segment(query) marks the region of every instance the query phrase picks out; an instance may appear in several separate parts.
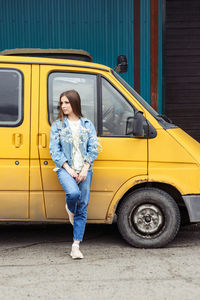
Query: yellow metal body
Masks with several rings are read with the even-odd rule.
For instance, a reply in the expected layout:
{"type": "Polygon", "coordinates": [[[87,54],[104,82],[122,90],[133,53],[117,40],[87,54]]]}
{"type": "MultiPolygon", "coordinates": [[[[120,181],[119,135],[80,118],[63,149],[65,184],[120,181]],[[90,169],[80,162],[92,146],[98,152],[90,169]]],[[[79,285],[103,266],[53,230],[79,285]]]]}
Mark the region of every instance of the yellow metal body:
{"type": "Polygon", "coordinates": [[[179,128],[164,130],[154,117],[125,89],[112,74],[108,67],[87,62],[27,57],[8,57],[0,56],[0,68],[17,69],[23,74],[24,82],[24,118],[22,124],[17,127],[0,127],[0,138],[1,142],[0,153],[0,220],[16,220],[62,222],[67,221],[67,215],[65,209],[65,198],[64,193],[53,170],[54,166],[50,156],[49,149],[50,125],[48,121],[47,98],[47,80],[51,71],[70,71],[102,75],[143,114],[156,130],[157,136],[153,139],[122,137],[101,137],[100,142],[102,146],[102,150],[94,164],[94,173],[91,190],[91,196],[88,211],[88,222],[103,223],[111,223],[113,219],[118,203],[132,188],[148,182],[157,183],[163,183],[175,188],[181,195],[192,194],[200,194],[200,145],[179,128]]]}

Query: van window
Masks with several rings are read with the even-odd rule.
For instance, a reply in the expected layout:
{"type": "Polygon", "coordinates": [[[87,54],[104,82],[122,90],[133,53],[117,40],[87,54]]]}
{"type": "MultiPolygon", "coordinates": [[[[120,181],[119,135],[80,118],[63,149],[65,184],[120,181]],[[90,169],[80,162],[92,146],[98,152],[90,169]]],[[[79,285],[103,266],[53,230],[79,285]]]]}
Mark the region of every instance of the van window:
{"type": "Polygon", "coordinates": [[[91,120],[97,129],[97,98],[97,80],[96,75],[87,74],[83,73],[57,72],[53,72],[49,75],[48,82],[48,98],[49,116],[49,120],[50,124],[57,118],[58,114],[58,109],[59,97],[62,92],[73,89],[77,91],[81,98],[81,103],[83,116],[91,120]]]}
{"type": "Polygon", "coordinates": [[[18,70],[8,69],[0,69],[0,126],[3,127],[15,127],[20,125],[23,119],[23,80],[22,75],[18,70]]]}
{"type": "Polygon", "coordinates": [[[126,136],[126,130],[127,118],[131,116],[132,118],[134,115],[134,110],[130,103],[106,80],[102,77],[102,124],[103,128],[102,133],[103,136],[126,136]]]}
{"type": "Polygon", "coordinates": [[[125,88],[139,101],[146,110],[150,112],[150,114],[154,116],[155,118],[159,116],[158,112],[157,112],[137,93],[123,78],[113,70],[112,69],[112,73],[125,88]]]}

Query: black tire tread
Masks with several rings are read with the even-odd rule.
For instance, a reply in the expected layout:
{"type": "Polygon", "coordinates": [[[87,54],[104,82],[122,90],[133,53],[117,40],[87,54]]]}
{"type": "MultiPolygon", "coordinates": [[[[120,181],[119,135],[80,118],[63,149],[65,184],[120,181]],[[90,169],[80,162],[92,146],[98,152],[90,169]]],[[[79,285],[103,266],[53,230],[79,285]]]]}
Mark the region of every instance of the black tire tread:
{"type": "Polygon", "coordinates": [[[181,221],[179,208],[178,207],[176,203],[172,197],[164,191],[156,188],[143,188],[135,191],[129,194],[123,201],[120,205],[118,212],[118,219],[117,224],[119,231],[124,239],[130,244],[135,247],[144,248],[159,248],[163,247],[169,243],[174,239],[177,234],[179,230],[181,221]],[[122,216],[127,204],[127,201],[129,201],[129,198],[134,198],[136,194],[142,193],[143,192],[153,193],[155,192],[161,196],[162,197],[166,198],[169,204],[173,207],[176,217],[176,225],[173,232],[172,233],[163,243],[163,241],[149,242],[149,245],[140,243],[136,242],[138,241],[133,241],[127,233],[126,229],[124,227],[123,222],[120,221],[120,217],[122,217],[122,216]]]}

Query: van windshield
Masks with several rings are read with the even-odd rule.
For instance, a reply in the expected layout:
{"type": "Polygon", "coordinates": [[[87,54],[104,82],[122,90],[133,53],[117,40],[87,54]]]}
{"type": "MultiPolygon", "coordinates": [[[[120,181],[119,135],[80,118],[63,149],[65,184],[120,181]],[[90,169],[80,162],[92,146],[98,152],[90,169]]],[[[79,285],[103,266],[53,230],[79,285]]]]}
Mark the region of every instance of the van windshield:
{"type": "Polygon", "coordinates": [[[112,71],[111,69],[112,73],[123,86],[136,98],[148,112],[156,118],[159,117],[159,114],[144,100],[130,85],[119,75],[113,70],[112,71]]]}
{"type": "Polygon", "coordinates": [[[157,113],[142,97],[121,77],[113,70],[111,70],[112,73],[123,86],[135,97],[150,114],[155,118],[164,129],[176,128],[177,127],[167,116],[160,114],[157,113]]]}

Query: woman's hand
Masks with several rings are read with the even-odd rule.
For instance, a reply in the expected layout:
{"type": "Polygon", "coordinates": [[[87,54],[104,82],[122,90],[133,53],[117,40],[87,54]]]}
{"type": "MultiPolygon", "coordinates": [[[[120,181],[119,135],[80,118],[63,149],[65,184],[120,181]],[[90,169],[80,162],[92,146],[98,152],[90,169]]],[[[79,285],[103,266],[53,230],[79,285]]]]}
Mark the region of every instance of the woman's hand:
{"type": "Polygon", "coordinates": [[[88,172],[88,168],[89,170],[90,165],[89,163],[85,163],[81,171],[78,176],[78,177],[76,181],[78,184],[86,179],[88,172]]]}
{"type": "Polygon", "coordinates": [[[65,162],[62,167],[74,178],[75,178],[76,182],[78,178],[78,175],[76,171],[69,166],[67,162],[65,162]]]}

